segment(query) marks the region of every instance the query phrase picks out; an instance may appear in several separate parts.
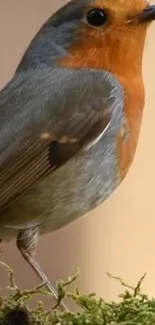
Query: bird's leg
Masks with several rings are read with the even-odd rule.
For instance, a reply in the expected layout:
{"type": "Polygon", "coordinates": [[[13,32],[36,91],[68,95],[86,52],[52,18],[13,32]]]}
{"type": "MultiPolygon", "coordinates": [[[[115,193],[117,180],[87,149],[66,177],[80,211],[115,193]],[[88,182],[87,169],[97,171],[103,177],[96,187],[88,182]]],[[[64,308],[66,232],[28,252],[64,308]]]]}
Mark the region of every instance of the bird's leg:
{"type": "MultiPolygon", "coordinates": [[[[36,260],[34,256],[35,256],[35,249],[38,241],[39,235],[39,233],[38,228],[35,227],[27,229],[21,230],[20,230],[17,237],[17,246],[23,257],[25,259],[35,272],[42,282],[45,282],[45,284],[49,291],[52,292],[53,295],[57,302],[58,296],[58,295],[56,291],[50,282],[40,266],[36,260]]],[[[61,306],[63,309],[64,310],[68,310],[64,303],[62,301],[61,306]]]]}

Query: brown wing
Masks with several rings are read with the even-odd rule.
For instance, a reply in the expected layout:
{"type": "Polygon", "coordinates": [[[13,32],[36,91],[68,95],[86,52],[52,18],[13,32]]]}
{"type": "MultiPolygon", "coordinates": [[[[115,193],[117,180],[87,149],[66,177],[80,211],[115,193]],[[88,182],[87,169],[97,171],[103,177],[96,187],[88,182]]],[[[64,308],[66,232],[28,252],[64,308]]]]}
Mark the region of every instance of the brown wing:
{"type": "Polygon", "coordinates": [[[48,133],[44,133],[43,136],[44,139],[36,139],[33,144],[32,142],[26,144],[21,153],[20,152],[14,160],[10,159],[10,162],[5,165],[0,170],[0,206],[2,210],[4,208],[13,201],[21,196],[37,182],[59,167],[84,147],[91,143],[103,133],[107,126],[110,121],[108,116],[105,116],[103,119],[95,123],[93,127],[87,132],[84,137],[69,138],[65,135],[61,139],[57,139],[50,141],[50,134],[48,139],[48,133]]]}
{"type": "MultiPolygon", "coordinates": [[[[96,101],[93,91],[91,101],[90,98],[90,90],[86,91],[88,83],[85,79],[85,86],[80,84],[80,88],[78,92],[81,96],[74,98],[73,94],[73,79],[69,84],[71,86],[64,91],[64,95],[61,87],[61,101],[59,101],[60,95],[58,92],[46,101],[44,97],[34,91],[27,99],[28,85],[26,91],[22,95],[22,99],[16,97],[16,91],[10,90],[12,83],[0,95],[0,114],[4,117],[0,121],[0,211],[17,199],[43,178],[70,159],[80,150],[89,145],[103,134],[110,122],[111,118],[108,108],[108,102],[104,100],[96,101]],[[35,109],[34,102],[39,105],[35,109]],[[68,96],[70,91],[72,97],[68,96]],[[40,96],[40,101],[38,101],[38,96],[40,96]],[[10,97],[12,105],[10,105],[10,97]],[[87,92],[89,95],[87,99],[87,92]],[[88,99],[90,104],[88,106],[88,99]]],[[[42,88],[46,86],[44,81],[42,88]]],[[[17,85],[13,89],[18,89],[17,85]]]]}

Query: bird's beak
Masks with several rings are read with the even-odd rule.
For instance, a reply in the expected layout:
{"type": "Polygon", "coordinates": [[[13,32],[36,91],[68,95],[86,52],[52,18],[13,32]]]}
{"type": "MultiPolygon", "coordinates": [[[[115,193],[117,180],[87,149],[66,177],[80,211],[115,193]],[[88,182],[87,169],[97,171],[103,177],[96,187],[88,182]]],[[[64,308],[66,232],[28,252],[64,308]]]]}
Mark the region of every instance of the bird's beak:
{"type": "Polygon", "coordinates": [[[140,14],[136,15],[137,16],[132,19],[135,20],[136,20],[138,24],[139,23],[148,23],[154,20],[155,20],[155,5],[150,5],[146,7],[140,14]]]}

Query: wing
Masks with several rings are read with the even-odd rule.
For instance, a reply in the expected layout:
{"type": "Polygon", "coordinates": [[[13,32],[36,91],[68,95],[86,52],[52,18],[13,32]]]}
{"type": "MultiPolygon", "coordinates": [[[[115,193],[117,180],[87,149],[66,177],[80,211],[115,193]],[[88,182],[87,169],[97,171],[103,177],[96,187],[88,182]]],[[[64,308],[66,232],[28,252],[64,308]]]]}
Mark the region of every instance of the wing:
{"type": "Polygon", "coordinates": [[[95,141],[106,131],[111,119],[111,107],[116,97],[111,95],[113,90],[112,79],[105,74],[100,72],[81,70],[76,71],[64,69],[52,68],[41,66],[39,70],[30,70],[17,73],[0,94],[0,208],[1,210],[17,199],[43,178],[70,159],[77,153],[84,148],[91,145],[95,141]]]}

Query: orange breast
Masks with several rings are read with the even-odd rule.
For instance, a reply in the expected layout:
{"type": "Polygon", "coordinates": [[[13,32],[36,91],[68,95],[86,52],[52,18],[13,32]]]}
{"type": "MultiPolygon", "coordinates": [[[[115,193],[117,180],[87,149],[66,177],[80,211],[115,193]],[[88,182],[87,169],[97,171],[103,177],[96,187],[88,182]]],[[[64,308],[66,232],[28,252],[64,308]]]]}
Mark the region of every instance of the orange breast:
{"type": "MultiPolygon", "coordinates": [[[[142,55],[139,54],[140,48],[139,43],[137,46],[137,50],[130,52],[130,44],[127,48],[129,53],[123,52],[125,53],[124,57],[118,52],[114,49],[108,46],[108,38],[106,41],[106,46],[102,46],[98,47],[95,45],[93,51],[92,47],[93,41],[89,44],[89,37],[88,41],[83,43],[79,45],[74,46],[71,50],[71,54],[59,61],[60,65],[65,67],[74,68],[102,68],[112,73],[119,81],[124,88],[125,98],[125,102],[124,113],[127,120],[127,128],[130,132],[130,136],[128,138],[124,137],[123,130],[120,130],[120,134],[118,134],[118,138],[116,140],[118,144],[119,166],[121,178],[124,178],[129,169],[134,157],[137,145],[139,135],[143,112],[144,102],[144,90],[142,76],[141,72],[142,60],[142,55]],[[105,47],[108,50],[104,51],[105,47]]],[[[142,43],[141,48],[143,47],[143,38],[141,42],[142,43]]],[[[87,40],[87,36],[85,39],[87,40]]]]}
{"type": "Polygon", "coordinates": [[[125,105],[124,110],[125,116],[127,120],[127,128],[129,131],[129,137],[125,138],[123,134],[122,130],[120,130],[120,134],[118,136],[118,145],[119,165],[121,178],[124,178],[129,169],[134,157],[137,145],[142,119],[144,104],[144,89],[142,80],[141,76],[136,77],[125,79],[118,77],[121,83],[124,87],[125,93],[125,105]]]}

